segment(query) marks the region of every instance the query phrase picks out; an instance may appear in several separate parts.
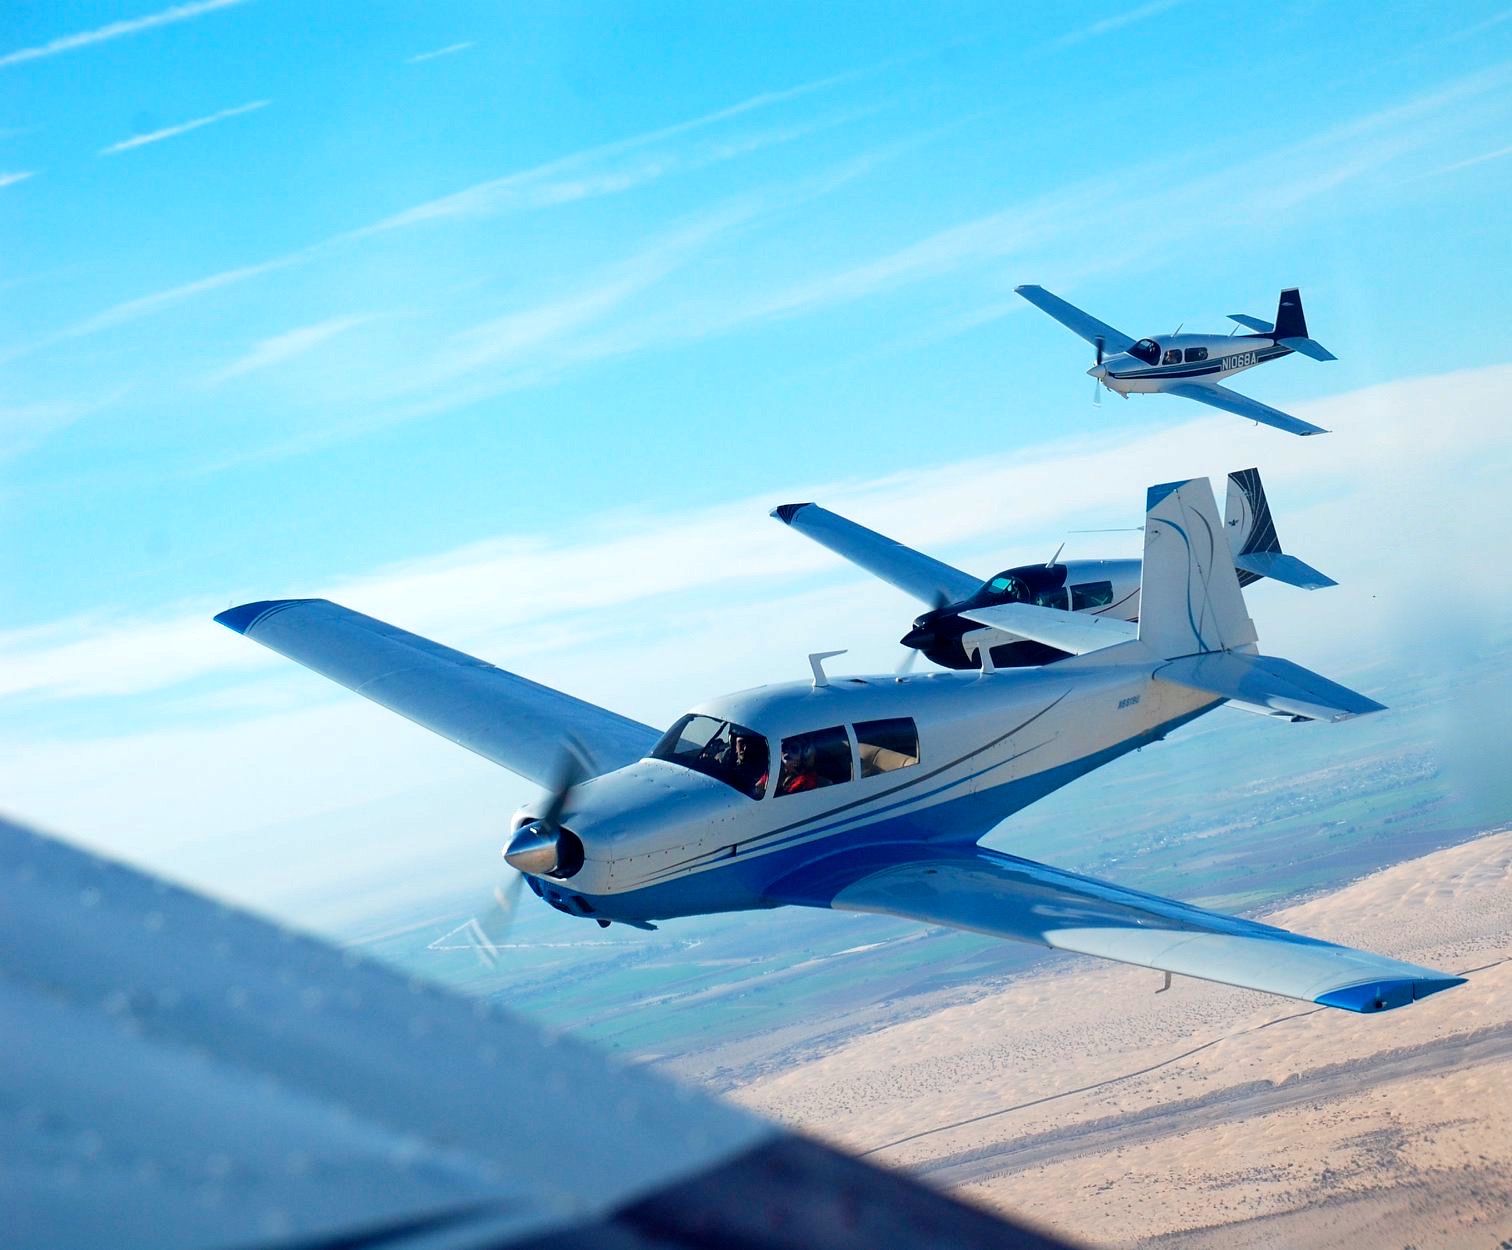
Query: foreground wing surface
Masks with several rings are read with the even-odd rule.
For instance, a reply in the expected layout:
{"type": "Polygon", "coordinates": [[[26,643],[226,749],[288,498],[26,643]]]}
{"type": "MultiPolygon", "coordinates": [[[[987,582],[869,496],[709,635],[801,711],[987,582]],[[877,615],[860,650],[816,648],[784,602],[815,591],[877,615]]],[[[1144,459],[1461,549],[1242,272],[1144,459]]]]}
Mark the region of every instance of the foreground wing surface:
{"type": "Polygon", "coordinates": [[[595,775],[642,758],[660,736],[653,728],[503,670],[481,660],[322,599],[253,602],[221,612],[214,620],[529,780],[549,788],[561,774],[564,744],[570,739],[595,775]]]}
{"type": "Polygon", "coordinates": [[[1173,384],[1164,388],[1164,393],[1177,395],[1301,436],[1320,434],[1328,431],[1237,393],[1219,385],[1187,382],[1173,384]]]}
{"type": "Polygon", "coordinates": [[[1124,352],[1134,345],[1135,339],[1085,312],[1037,285],[1022,285],[1014,288],[1018,294],[1093,345],[1101,338],[1105,352],[1110,354],[1124,352]]]}
{"type": "Polygon", "coordinates": [[[812,503],[779,505],[771,514],[791,528],[921,601],[935,607],[969,597],[981,587],[980,579],[912,549],[812,503]]]}
{"type": "Polygon", "coordinates": [[[838,858],[831,869],[819,864],[784,900],[845,910],[896,915],[1363,1012],[1391,1009],[1463,982],[1462,978],[1304,936],[977,847],[974,852],[947,856],[924,848],[920,857],[859,867],[838,858]]]}
{"type": "Polygon", "coordinates": [[[1059,1244],[783,1130],[642,1069],[616,1067],[588,1046],[198,895],[1,820],[0,1017],[5,1023],[5,1061],[0,1066],[0,1202],[7,1250],[318,1250],[628,1250],[681,1250],[731,1245],[800,1250],[891,1244],[1037,1250],[1059,1244]]]}
{"type": "Polygon", "coordinates": [[[1134,640],[1137,636],[1137,625],[1118,618],[1105,617],[1024,603],[1013,603],[969,609],[960,613],[963,617],[981,625],[1078,655],[1134,640]]]}

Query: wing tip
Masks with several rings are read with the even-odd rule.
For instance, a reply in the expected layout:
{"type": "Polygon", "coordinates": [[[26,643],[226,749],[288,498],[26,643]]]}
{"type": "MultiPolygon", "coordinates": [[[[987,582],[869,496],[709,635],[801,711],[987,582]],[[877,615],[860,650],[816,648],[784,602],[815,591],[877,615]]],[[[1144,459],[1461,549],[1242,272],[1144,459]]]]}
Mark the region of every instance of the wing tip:
{"type": "Polygon", "coordinates": [[[287,599],[250,602],[230,608],[216,615],[214,621],[244,636],[261,620],[272,613],[294,605],[311,601],[302,599],[287,599]]]}
{"type": "Polygon", "coordinates": [[[771,511],[769,515],[789,526],[798,512],[805,508],[813,506],[812,501],[792,503],[780,505],[771,511]]]}
{"type": "Polygon", "coordinates": [[[1366,982],[1331,991],[1313,1000],[1321,1005],[1362,1013],[1371,1013],[1403,1007],[1428,996],[1466,983],[1466,978],[1446,975],[1424,978],[1403,978],[1366,982]]]}

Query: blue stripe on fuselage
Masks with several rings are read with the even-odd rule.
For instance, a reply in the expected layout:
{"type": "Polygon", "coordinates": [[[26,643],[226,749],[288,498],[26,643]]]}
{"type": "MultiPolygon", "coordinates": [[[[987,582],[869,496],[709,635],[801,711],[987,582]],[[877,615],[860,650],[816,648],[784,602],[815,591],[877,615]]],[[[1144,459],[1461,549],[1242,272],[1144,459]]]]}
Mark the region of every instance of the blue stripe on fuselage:
{"type": "MultiPolygon", "coordinates": [[[[790,903],[827,907],[839,886],[830,888],[827,897],[811,896],[805,888],[805,870],[837,855],[856,855],[858,871],[891,851],[894,863],[912,845],[971,847],[995,825],[1047,795],[1111,761],[1158,740],[1221,704],[1219,700],[1114,746],[1045,771],[931,807],[883,819],[824,838],[748,858],[733,853],[725,866],[694,873],[640,889],[612,895],[583,895],[597,917],[643,922],[661,918],[774,907],[790,903]],[[941,827],[976,829],[984,833],[941,838],[941,827]]],[[[569,882],[545,882],[540,883],[550,892],[567,897],[576,895],[569,882]]],[[[578,915],[576,908],[561,905],[560,909],[578,915]]]]}

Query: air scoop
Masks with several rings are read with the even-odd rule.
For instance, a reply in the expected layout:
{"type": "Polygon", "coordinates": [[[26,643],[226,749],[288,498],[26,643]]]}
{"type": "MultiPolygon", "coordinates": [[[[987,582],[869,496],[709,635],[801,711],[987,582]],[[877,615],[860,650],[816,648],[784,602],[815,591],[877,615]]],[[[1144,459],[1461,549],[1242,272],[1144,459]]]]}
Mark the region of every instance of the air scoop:
{"type": "Polygon", "coordinates": [[[569,829],[553,829],[545,820],[536,820],[523,825],[514,835],[503,852],[503,859],[518,871],[536,876],[571,877],[583,866],[584,852],[581,841],[569,829]]]}

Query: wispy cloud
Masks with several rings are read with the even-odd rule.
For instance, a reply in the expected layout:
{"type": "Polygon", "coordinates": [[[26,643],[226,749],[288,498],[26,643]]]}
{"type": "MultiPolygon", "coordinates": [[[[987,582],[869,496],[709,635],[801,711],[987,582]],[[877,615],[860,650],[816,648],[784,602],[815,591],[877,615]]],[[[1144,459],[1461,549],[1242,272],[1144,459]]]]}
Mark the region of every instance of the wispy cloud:
{"type": "Polygon", "coordinates": [[[1432,171],[1429,176],[1435,176],[1452,172],[1512,156],[1512,146],[1506,146],[1485,153],[1440,167],[1432,171]]]}
{"type": "Polygon", "coordinates": [[[213,124],[262,109],[269,104],[270,100],[257,100],[203,117],[118,142],[100,150],[99,155],[109,155],[164,141],[213,124]]]}
{"type": "Polygon", "coordinates": [[[0,56],[0,68],[49,57],[97,44],[140,33],[147,30],[194,19],[213,12],[243,4],[248,0],[201,0],[197,3],[181,5],[144,17],[119,21],[91,30],[57,38],[45,44],[19,50],[0,56]]]}
{"type": "Polygon", "coordinates": [[[35,175],[35,171],[17,171],[15,172],[0,172],[0,187],[13,185],[31,178],[35,175]]]}
{"type": "Polygon", "coordinates": [[[1052,49],[1060,49],[1103,36],[1133,24],[1159,15],[1183,4],[1186,0],[1150,0],[1150,2],[1100,20],[1055,40],[1048,46],[1052,49]]]}
{"type": "Polygon", "coordinates": [[[365,315],[349,315],[294,329],[258,342],[246,354],[212,375],[209,382],[217,384],[259,370],[267,368],[307,353],[322,343],[372,319],[365,315]]]}
{"type": "Polygon", "coordinates": [[[452,44],[444,47],[414,55],[406,59],[406,64],[416,64],[456,54],[476,46],[474,41],[466,41],[452,44]]]}

